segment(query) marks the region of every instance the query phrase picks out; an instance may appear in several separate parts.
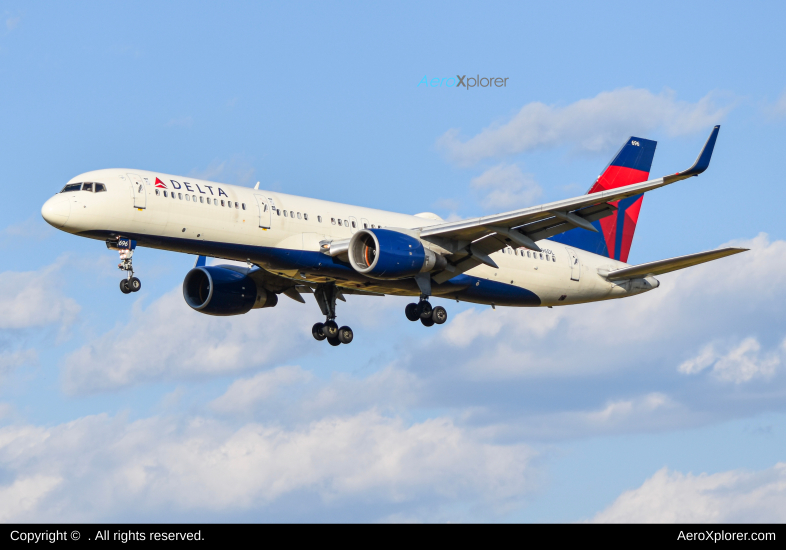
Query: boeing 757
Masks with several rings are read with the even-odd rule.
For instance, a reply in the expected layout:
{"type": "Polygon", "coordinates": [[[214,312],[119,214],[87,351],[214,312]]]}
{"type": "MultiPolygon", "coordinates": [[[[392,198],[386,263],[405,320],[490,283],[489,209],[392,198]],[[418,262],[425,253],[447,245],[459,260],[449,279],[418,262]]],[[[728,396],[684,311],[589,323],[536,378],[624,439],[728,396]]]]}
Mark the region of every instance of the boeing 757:
{"type": "Polygon", "coordinates": [[[497,306],[554,307],[627,297],[647,292],[660,286],[655,276],[745,251],[739,248],[726,248],[632,266],[627,262],[644,193],[703,173],[709,165],[720,126],[715,126],[694,164],[687,170],[648,181],[657,142],[631,136],[585,195],[503,213],[449,222],[430,212],[410,215],[262,190],[184,177],[136,169],[105,169],[78,174],[42,206],[42,216],[51,225],[68,233],[105,242],[107,247],[118,251],[124,276],[119,289],[127,294],[142,288],[133,268],[133,253],[141,246],[197,255],[195,266],[185,276],[182,293],[188,306],[201,313],[223,317],[276,306],[280,295],[305,304],[303,294],[313,294],[326,320],[313,325],[312,336],[335,346],[352,342],[353,329],[336,324],[336,302],[348,295],[382,296],[387,294],[419,297],[405,308],[406,318],[428,327],[445,323],[449,314],[443,306],[431,307],[430,297],[497,306]],[[206,265],[206,257],[234,260],[248,265],[206,265]]]}

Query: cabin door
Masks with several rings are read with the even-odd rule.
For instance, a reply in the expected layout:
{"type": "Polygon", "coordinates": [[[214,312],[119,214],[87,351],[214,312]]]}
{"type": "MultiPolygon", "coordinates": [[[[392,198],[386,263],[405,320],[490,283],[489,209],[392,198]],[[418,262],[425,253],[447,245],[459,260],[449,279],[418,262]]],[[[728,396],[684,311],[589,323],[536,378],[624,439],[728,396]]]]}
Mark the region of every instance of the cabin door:
{"type": "Polygon", "coordinates": [[[139,175],[129,173],[128,176],[133,189],[134,203],[134,208],[142,209],[146,208],[146,188],[145,183],[139,175]]]}

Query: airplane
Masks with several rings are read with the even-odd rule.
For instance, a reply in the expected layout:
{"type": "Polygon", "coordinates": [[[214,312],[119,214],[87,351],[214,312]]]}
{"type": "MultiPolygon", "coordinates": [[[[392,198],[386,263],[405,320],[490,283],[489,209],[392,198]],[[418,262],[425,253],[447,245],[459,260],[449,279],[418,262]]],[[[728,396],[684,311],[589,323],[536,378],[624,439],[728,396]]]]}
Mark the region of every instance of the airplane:
{"type": "Polygon", "coordinates": [[[585,195],[503,213],[449,222],[430,212],[410,215],[269,191],[214,182],[135,169],[105,169],[78,174],[42,206],[42,216],[51,226],[79,236],[99,240],[120,254],[119,268],[127,273],[119,284],[123,294],[140,291],[141,281],[135,276],[132,259],[137,246],[198,255],[194,267],[185,276],[182,293],[187,304],[200,313],[219,316],[237,315],[277,305],[279,294],[305,304],[303,294],[313,294],[326,321],[313,324],[312,337],[335,346],[353,341],[353,329],[336,324],[336,303],[347,295],[375,296],[396,295],[420,297],[405,307],[405,318],[428,327],[445,323],[448,316],[444,306],[431,306],[431,297],[495,306],[554,307],[627,297],[647,292],[660,286],[655,276],[743,252],[748,249],[726,248],[637,265],[626,264],[644,193],[702,173],[708,168],[720,127],[715,126],[694,164],[687,170],[648,181],[657,142],[631,136],[585,195]],[[205,265],[207,257],[234,260],[248,265],[205,265]]]}

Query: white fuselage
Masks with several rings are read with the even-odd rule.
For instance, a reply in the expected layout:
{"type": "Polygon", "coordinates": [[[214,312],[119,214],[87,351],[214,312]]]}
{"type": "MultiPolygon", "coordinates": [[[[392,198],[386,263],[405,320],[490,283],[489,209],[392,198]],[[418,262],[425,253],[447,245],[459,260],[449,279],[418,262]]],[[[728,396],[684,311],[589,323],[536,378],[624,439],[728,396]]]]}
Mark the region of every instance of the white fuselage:
{"type": "MultiPolygon", "coordinates": [[[[277,274],[301,281],[318,282],[334,279],[342,286],[389,294],[416,295],[420,293],[412,280],[382,281],[367,278],[320,252],[320,242],[348,239],[359,229],[366,227],[414,229],[441,223],[435,215],[410,215],[177,176],[139,170],[107,169],[80,174],[68,183],[95,182],[105,184],[104,192],[76,191],[58,193],[43,206],[42,214],[49,223],[66,232],[102,240],[126,237],[138,240],[138,245],[254,263],[277,274]]],[[[481,264],[445,284],[434,286],[433,295],[480,303],[531,306],[557,306],[629,296],[655,287],[637,280],[611,282],[599,274],[627,266],[621,262],[543,239],[538,243],[543,253],[508,248],[491,255],[498,269],[481,264]]]]}

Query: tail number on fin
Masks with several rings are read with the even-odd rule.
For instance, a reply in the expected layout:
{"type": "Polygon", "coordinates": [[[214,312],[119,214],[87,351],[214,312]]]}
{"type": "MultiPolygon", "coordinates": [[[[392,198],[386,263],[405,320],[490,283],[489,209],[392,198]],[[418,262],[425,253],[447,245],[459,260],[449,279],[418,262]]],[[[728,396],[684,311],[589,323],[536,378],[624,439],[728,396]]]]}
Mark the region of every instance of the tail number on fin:
{"type": "Polygon", "coordinates": [[[632,140],[631,143],[631,145],[636,146],[640,146],[640,143],[638,141],[632,140]]]}

